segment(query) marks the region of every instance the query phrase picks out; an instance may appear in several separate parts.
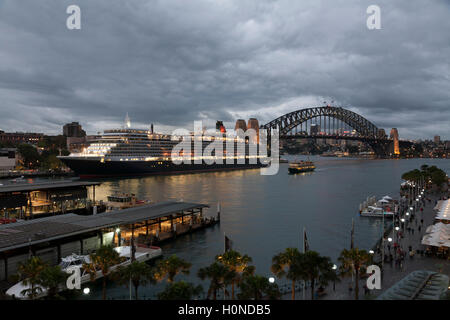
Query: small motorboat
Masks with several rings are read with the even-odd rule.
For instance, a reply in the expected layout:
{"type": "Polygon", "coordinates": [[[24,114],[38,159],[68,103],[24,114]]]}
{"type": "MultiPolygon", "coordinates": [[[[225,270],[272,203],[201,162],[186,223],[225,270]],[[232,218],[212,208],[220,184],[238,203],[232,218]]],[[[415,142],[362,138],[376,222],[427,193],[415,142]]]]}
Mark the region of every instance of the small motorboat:
{"type": "Polygon", "coordinates": [[[388,216],[392,217],[393,213],[394,212],[387,211],[382,208],[374,206],[369,206],[362,210],[360,214],[361,216],[372,217],[379,217],[388,216]]]}

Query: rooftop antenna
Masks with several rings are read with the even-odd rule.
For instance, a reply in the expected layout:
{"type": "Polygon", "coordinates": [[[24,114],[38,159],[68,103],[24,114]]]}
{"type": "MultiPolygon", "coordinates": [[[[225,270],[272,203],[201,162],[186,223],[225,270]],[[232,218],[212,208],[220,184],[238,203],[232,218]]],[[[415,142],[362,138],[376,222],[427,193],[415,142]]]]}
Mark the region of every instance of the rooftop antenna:
{"type": "Polygon", "coordinates": [[[128,112],[126,113],[125,122],[125,128],[130,128],[131,126],[131,122],[129,116],[128,117],[128,112]]]}

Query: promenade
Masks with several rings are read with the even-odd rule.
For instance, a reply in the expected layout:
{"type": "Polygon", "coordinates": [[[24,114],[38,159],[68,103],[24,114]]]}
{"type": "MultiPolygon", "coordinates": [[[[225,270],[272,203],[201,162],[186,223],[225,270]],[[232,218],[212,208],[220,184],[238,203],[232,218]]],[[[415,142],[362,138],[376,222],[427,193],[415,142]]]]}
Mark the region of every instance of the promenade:
{"type": "MultiPolygon", "coordinates": [[[[414,251],[421,250],[425,250],[427,247],[421,244],[421,240],[427,227],[433,224],[436,213],[433,209],[437,201],[442,197],[442,193],[438,195],[434,194],[425,193],[425,198],[431,199],[431,202],[425,201],[422,214],[419,206],[415,215],[415,219],[405,225],[404,237],[399,241],[399,245],[406,254],[401,267],[394,262],[386,261],[385,260],[381,286],[381,290],[369,290],[367,295],[363,287],[366,282],[366,278],[361,278],[359,282],[359,300],[374,299],[383,292],[388,289],[394,284],[412,272],[418,270],[436,271],[450,276],[450,261],[433,257],[429,257],[422,255],[416,253],[412,259],[409,255],[409,245],[414,251]],[[410,227],[414,232],[408,232],[406,227],[410,227]],[[423,218],[423,224],[420,223],[423,218]]],[[[351,277],[346,277],[335,283],[335,289],[332,282],[325,289],[327,295],[317,298],[320,300],[353,300],[355,295],[354,291],[348,290],[352,282],[351,277]]],[[[385,254],[394,253],[392,242],[389,244],[385,240],[385,254]]],[[[296,294],[296,300],[303,300],[303,292],[300,287],[296,294]]],[[[308,286],[305,291],[305,299],[311,299],[311,293],[308,286]]],[[[282,296],[282,300],[288,300],[292,298],[289,291],[282,296]]],[[[393,234],[394,230],[391,230],[387,238],[397,239],[393,234]]],[[[374,260],[381,261],[381,256],[375,254],[374,260]]]]}

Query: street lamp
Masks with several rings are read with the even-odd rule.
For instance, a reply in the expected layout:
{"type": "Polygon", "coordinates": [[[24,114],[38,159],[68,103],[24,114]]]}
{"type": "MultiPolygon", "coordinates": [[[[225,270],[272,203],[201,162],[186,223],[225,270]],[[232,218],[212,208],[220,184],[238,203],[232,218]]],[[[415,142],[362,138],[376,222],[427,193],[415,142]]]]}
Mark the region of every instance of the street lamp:
{"type": "Polygon", "coordinates": [[[396,228],[395,226],[395,229],[397,232],[400,228],[397,226],[396,228]]]}
{"type": "Polygon", "coordinates": [[[83,293],[86,295],[88,295],[90,292],[90,288],[88,287],[86,287],[83,289],[83,293]]]}
{"type": "Polygon", "coordinates": [[[374,254],[374,251],[373,250],[369,250],[369,254],[374,254]]]}
{"type": "Polygon", "coordinates": [[[270,283],[274,283],[275,282],[275,278],[273,277],[269,277],[269,279],[268,279],[270,283]]]}
{"type": "Polygon", "coordinates": [[[392,238],[389,237],[388,240],[390,242],[392,242],[392,238]]]}
{"type": "MultiPolygon", "coordinates": [[[[337,266],[338,265],[334,264],[333,263],[332,270],[336,271],[337,270],[337,266]]],[[[333,291],[335,291],[335,287],[336,279],[335,277],[333,280],[333,291]]]]}

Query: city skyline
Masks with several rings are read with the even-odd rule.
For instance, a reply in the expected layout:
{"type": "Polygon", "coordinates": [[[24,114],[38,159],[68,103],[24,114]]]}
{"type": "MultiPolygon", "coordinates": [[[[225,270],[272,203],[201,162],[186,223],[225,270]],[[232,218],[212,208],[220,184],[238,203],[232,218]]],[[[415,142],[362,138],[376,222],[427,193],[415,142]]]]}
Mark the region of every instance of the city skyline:
{"type": "Polygon", "coordinates": [[[169,132],[178,127],[190,128],[195,120],[202,120],[212,129],[216,120],[222,120],[227,128],[233,128],[236,120],[254,117],[264,124],[290,111],[323,105],[325,101],[357,112],[387,132],[397,127],[400,139],[432,140],[436,134],[447,141],[450,119],[446,116],[450,105],[449,67],[448,58],[450,47],[447,33],[450,23],[446,18],[450,12],[449,1],[436,1],[429,5],[416,1],[380,2],[382,30],[368,30],[366,25],[368,1],[335,1],[326,3],[285,1],[225,1],[218,3],[194,1],[187,6],[180,1],[168,1],[163,4],[143,1],[119,3],[78,1],[82,14],[82,30],[67,30],[66,25],[66,9],[72,1],[47,1],[18,3],[6,0],[0,6],[0,55],[4,63],[0,70],[0,89],[3,99],[0,129],[9,132],[21,131],[61,134],[64,123],[78,121],[89,135],[121,125],[127,111],[136,127],[149,127],[152,122],[157,130],[169,132]]]}

